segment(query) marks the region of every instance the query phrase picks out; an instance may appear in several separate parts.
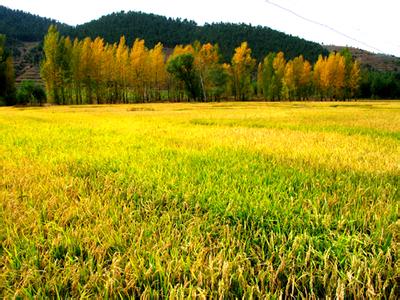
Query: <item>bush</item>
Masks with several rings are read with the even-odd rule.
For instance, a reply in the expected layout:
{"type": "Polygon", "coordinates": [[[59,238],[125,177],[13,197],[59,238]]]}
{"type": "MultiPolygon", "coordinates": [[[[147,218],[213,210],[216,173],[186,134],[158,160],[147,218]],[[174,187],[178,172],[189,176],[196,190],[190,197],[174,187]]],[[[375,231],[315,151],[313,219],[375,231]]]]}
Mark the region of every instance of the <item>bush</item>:
{"type": "Polygon", "coordinates": [[[17,104],[24,105],[30,104],[31,105],[35,105],[39,104],[40,105],[44,103],[46,99],[46,95],[44,90],[42,86],[39,85],[32,81],[23,81],[19,87],[17,93],[17,104]]]}

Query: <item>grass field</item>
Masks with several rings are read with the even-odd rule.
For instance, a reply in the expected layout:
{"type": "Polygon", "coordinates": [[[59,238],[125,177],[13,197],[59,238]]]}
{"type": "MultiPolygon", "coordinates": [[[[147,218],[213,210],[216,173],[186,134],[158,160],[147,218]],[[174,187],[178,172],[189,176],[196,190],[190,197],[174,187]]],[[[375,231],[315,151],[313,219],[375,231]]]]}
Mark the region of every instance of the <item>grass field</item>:
{"type": "Polygon", "coordinates": [[[0,108],[0,297],[60,297],[117,298],[121,297],[168,298],[249,298],[280,297],[397,298],[400,293],[400,264],[399,259],[400,227],[399,214],[400,186],[400,102],[313,103],[253,103],[163,104],[30,108],[0,108]]]}

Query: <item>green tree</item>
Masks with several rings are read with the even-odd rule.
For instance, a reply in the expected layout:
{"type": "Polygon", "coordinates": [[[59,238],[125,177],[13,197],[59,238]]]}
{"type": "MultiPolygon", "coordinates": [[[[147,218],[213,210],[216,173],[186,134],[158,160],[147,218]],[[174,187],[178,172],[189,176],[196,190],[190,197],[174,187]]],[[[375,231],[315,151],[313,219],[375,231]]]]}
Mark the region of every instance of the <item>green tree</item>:
{"type": "Polygon", "coordinates": [[[270,100],[274,100],[274,94],[273,96],[274,88],[274,82],[275,70],[273,66],[274,58],[275,60],[276,54],[274,53],[269,53],[264,59],[262,64],[261,73],[262,71],[260,83],[261,84],[261,88],[260,88],[265,99],[270,100]]]}
{"type": "Polygon", "coordinates": [[[45,36],[43,49],[44,53],[44,59],[41,65],[41,73],[42,77],[45,82],[46,89],[48,101],[59,104],[60,102],[60,87],[62,84],[62,76],[60,54],[60,35],[55,25],[51,25],[46,36],[45,36]]]}
{"type": "Polygon", "coordinates": [[[14,72],[13,59],[11,53],[5,46],[6,38],[4,35],[0,35],[0,102],[3,102],[4,104],[11,105],[15,104],[15,77],[14,72]]]}
{"type": "Polygon", "coordinates": [[[37,105],[37,104],[41,105],[45,102],[46,98],[46,94],[42,86],[39,85],[32,81],[28,80],[27,81],[23,81],[20,85],[17,92],[17,103],[23,105],[29,104],[32,105],[37,105]]]}
{"type": "Polygon", "coordinates": [[[199,76],[196,72],[194,61],[194,55],[189,53],[185,53],[176,56],[169,60],[167,67],[167,71],[171,74],[177,79],[183,83],[189,99],[197,100],[197,99],[201,98],[201,93],[199,76]]]}

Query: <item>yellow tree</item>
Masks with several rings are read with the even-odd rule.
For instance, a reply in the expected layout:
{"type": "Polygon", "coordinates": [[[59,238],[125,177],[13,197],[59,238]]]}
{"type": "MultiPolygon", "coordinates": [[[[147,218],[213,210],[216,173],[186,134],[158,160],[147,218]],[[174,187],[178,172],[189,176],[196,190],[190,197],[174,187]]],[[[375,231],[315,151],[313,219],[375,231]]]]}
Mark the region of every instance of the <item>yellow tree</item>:
{"type": "Polygon", "coordinates": [[[349,49],[345,48],[341,53],[344,59],[345,63],[345,73],[344,94],[344,98],[351,98],[355,97],[359,86],[360,76],[360,67],[358,62],[353,60],[352,54],[351,53],[349,49]]]}
{"type": "Polygon", "coordinates": [[[333,81],[332,83],[334,87],[334,95],[333,95],[336,100],[339,99],[343,99],[344,95],[345,81],[346,71],[345,60],[343,56],[339,53],[335,53],[335,69],[333,81]]]}
{"type": "Polygon", "coordinates": [[[201,86],[203,93],[203,100],[207,101],[208,96],[212,96],[212,91],[215,87],[215,80],[214,71],[219,70],[217,71],[223,72],[223,70],[219,68],[219,51],[218,46],[208,43],[203,45],[199,49],[195,54],[195,65],[199,75],[200,79],[201,86]]]}
{"type": "Polygon", "coordinates": [[[331,99],[335,99],[343,97],[343,92],[345,80],[345,62],[343,57],[338,53],[331,52],[328,57],[324,59],[324,63],[322,64],[320,80],[324,95],[331,99]]]}
{"type": "Polygon", "coordinates": [[[281,98],[283,83],[283,78],[285,73],[286,61],[283,52],[279,52],[274,58],[273,63],[273,67],[274,71],[271,95],[273,100],[277,99],[280,100],[281,98]]]}
{"type": "Polygon", "coordinates": [[[293,67],[294,87],[294,93],[293,97],[298,100],[301,99],[301,90],[302,92],[301,80],[304,68],[304,59],[302,55],[299,56],[294,58],[293,61],[293,67]]]}
{"type": "Polygon", "coordinates": [[[59,103],[60,99],[60,91],[59,93],[60,86],[61,72],[59,64],[59,46],[60,36],[55,26],[51,25],[49,28],[48,32],[44,39],[43,52],[44,50],[44,59],[41,65],[41,75],[45,83],[47,93],[48,101],[50,102],[59,103]]]}
{"type": "Polygon", "coordinates": [[[325,67],[326,61],[321,54],[319,56],[317,61],[314,65],[313,72],[313,80],[315,92],[314,93],[319,96],[321,100],[324,99],[325,95],[323,80],[323,74],[325,67]]]}
{"type": "Polygon", "coordinates": [[[92,43],[92,48],[93,64],[92,75],[96,98],[97,103],[101,103],[103,101],[104,93],[105,74],[103,73],[105,72],[104,65],[105,61],[104,40],[98,36],[92,43]]]}
{"type": "Polygon", "coordinates": [[[114,103],[117,101],[119,92],[118,84],[117,83],[118,71],[115,67],[116,61],[117,44],[107,44],[104,46],[103,61],[102,69],[103,79],[103,83],[106,96],[109,102],[114,103]]]}
{"type": "Polygon", "coordinates": [[[81,60],[82,44],[78,39],[75,39],[72,45],[71,61],[72,83],[74,91],[73,91],[75,98],[75,104],[81,104],[82,102],[82,88],[83,72],[81,64],[81,60]]]}
{"type": "Polygon", "coordinates": [[[334,78],[335,57],[334,53],[330,53],[329,57],[324,59],[324,62],[321,74],[321,81],[324,92],[325,95],[329,98],[331,98],[333,93],[333,87],[331,84],[334,78]]]}
{"type": "Polygon", "coordinates": [[[357,91],[358,91],[361,77],[360,65],[359,65],[358,61],[355,61],[352,66],[351,70],[349,83],[350,93],[350,97],[352,98],[356,97],[357,91]]]}
{"type": "Polygon", "coordinates": [[[159,42],[154,48],[149,51],[148,58],[148,71],[150,84],[150,88],[152,92],[153,97],[158,100],[161,100],[161,89],[166,86],[167,75],[165,63],[165,56],[163,50],[163,45],[159,42]]]}
{"type": "Polygon", "coordinates": [[[236,48],[234,54],[232,58],[232,66],[233,82],[235,98],[238,100],[246,100],[250,97],[252,93],[251,78],[253,70],[255,66],[255,60],[251,56],[251,50],[248,46],[247,42],[243,42],[240,47],[236,48]]]}
{"type": "Polygon", "coordinates": [[[285,68],[283,79],[283,83],[282,94],[286,99],[290,100],[294,99],[296,90],[295,74],[293,61],[290,60],[286,65],[285,68]]]}
{"type": "Polygon", "coordinates": [[[312,75],[312,67],[310,63],[306,60],[305,59],[303,66],[303,68],[300,79],[300,94],[303,99],[309,99],[307,98],[311,95],[310,94],[312,75]]]}
{"type": "Polygon", "coordinates": [[[60,78],[60,104],[66,104],[70,103],[72,96],[71,92],[72,88],[71,89],[72,81],[72,43],[69,37],[61,37],[58,44],[57,57],[58,62],[59,66],[60,78]]]}
{"type": "Polygon", "coordinates": [[[118,100],[122,100],[123,102],[127,102],[127,91],[128,81],[129,59],[129,50],[126,44],[126,40],[124,36],[122,36],[118,44],[115,55],[115,59],[116,79],[119,90],[116,90],[116,96],[118,100]]]}
{"type": "Polygon", "coordinates": [[[80,65],[83,77],[83,84],[85,88],[85,97],[87,103],[93,103],[93,74],[94,64],[92,52],[92,40],[89,38],[85,38],[82,43],[82,46],[80,60],[80,65]]]}
{"type": "Polygon", "coordinates": [[[148,79],[146,78],[148,74],[147,66],[148,56],[148,51],[145,46],[145,41],[140,39],[136,39],[131,50],[130,56],[129,61],[130,59],[130,81],[135,93],[140,97],[143,102],[146,98],[146,87],[148,79]]]}
{"type": "Polygon", "coordinates": [[[189,44],[190,45],[176,45],[171,56],[170,55],[169,59],[175,58],[173,57],[183,54],[187,54],[189,53],[194,55],[195,50],[194,50],[193,46],[189,44]]]}

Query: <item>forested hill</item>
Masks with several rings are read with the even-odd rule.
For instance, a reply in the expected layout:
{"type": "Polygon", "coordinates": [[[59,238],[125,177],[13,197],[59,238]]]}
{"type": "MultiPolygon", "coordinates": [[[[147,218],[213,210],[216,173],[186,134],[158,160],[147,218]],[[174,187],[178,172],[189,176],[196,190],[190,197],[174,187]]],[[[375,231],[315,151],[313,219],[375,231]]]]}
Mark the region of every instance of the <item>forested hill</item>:
{"type": "Polygon", "coordinates": [[[274,52],[283,51],[288,59],[303,54],[308,60],[315,61],[319,54],[328,54],[327,50],[317,43],[311,42],[276,31],[266,27],[224,23],[208,24],[199,27],[194,21],[178,19],[173,19],[157,15],[138,12],[124,12],[114,13],[75,27],[60,23],[55,20],[50,19],[17,10],[13,10],[0,5],[0,33],[5,34],[8,41],[36,42],[42,40],[51,24],[56,24],[60,32],[65,35],[82,38],[89,36],[93,38],[100,36],[110,43],[118,42],[122,34],[126,36],[128,44],[132,44],[136,38],[145,39],[147,47],[153,47],[156,43],[161,42],[167,47],[172,48],[178,44],[188,44],[197,40],[203,43],[207,42],[218,43],[225,60],[230,60],[235,48],[239,46],[242,41],[248,41],[249,45],[253,51],[253,56],[258,60],[263,59],[268,52],[274,52]]]}
{"type": "Polygon", "coordinates": [[[70,26],[61,23],[51,19],[42,17],[28,13],[18,10],[13,10],[6,7],[0,5],[0,33],[6,35],[8,41],[31,42],[35,42],[42,41],[48,29],[51,24],[56,24],[60,31],[65,32],[70,26]]]}
{"type": "Polygon", "coordinates": [[[328,51],[319,44],[285,34],[281,32],[265,27],[258,26],[256,27],[244,24],[217,23],[198,26],[194,21],[166,18],[166,17],[138,12],[123,12],[113,13],[77,27],[70,30],[69,35],[81,38],[88,36],[94,38],[98,36],[104,37],[106,41],[111,43],[118,42],[121,35],[125,35],[129,44],[132,44],[135,38],[141,38],[145,40],[148,47],[152,47],[158,42],[162,42],[165,47],[173,47],[178,44],[186,44],[191,43],[197,40],[203,43],[208,42],[219,44],[224,59],[227,60],[231,58],[235,48],[239,46],[242,41],[247,41],[253,52],[254,57],[258,60],[262,60],[268,52],[274,52],[283,51],[288,58],[292,58],[301,54],[306,58],[312,61],[316,60],[319,54],[328,54],[328,51]]]}

